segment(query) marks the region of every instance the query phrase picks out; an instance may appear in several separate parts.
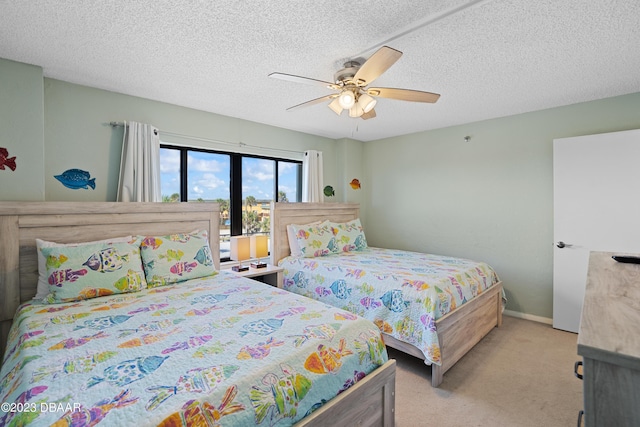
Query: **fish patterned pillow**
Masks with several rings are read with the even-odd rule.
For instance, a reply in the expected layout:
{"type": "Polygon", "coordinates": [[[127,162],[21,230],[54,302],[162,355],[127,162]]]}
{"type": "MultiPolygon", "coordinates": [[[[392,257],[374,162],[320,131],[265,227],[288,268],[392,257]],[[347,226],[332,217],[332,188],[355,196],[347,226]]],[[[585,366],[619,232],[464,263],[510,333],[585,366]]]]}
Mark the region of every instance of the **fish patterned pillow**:
{"type": "Polygon", "coordinates": [[[290,224],[286,226],[289,245],[290,251],[292,256],[298,257],[302,256],[300,248],[298,244],[296,233],[296,229],[310,227],[318,225],[322,223],[321,221],[317,221],[302,225],[294,224],[290,224]]]}
{"type": "Polygon", "coordinates": [[[196,231],[195,232],[160,236],[144,236],[141,245],[141,254],[148,287],[157,287],[208,276],[216,274],[215,267],[206,230],[196,231]]]}
{"type": "Polygon", "coordinates": [[[49,260],[42,254],[42,248],[47,247],[72,247],[80,245],[104,243],[108,243],[125,242],[134,243],[138,237],[130,236],[121,237],[97,241],[77,243],[70,243],[66,244],[36,239],[37,254],[38,262],[38,278],[36,295],[32,298],[35,300],[41,300],[47,297],[49,293],[49,287],[47,271],[47,263],[56,263],[60,261],[53,258],[49,260]]]}
{"type": "Polygon", "coordinates": [[[140,241],[137,239],[132,242],[102,242],[81,244],[70,246],[54,246],[41,248],[41,252],[46,260],[47,279],[49,287],[49,293],[44,301],[50,303],[68,302],[115,294],[139,291],[147,287],[140,252],[140,241]]]}
{"type": "Polygon", "coordinates": [[[317,225],[306,225],[302,226],[292,225],[292,229],[295,234],[298,246],[302,257],[314,257],[325,256],[336,253],[340,251],[338,244],[328,225],[328,221],[317,225]]]}
{"type": "Polygon", "coordinates": [[[364,231],[359,218],[357,218],[351,221],[343,223],[339,223],[329,222],[327,225],[335,237],[340,252],[360,251],[368,247],[364,231]]]}

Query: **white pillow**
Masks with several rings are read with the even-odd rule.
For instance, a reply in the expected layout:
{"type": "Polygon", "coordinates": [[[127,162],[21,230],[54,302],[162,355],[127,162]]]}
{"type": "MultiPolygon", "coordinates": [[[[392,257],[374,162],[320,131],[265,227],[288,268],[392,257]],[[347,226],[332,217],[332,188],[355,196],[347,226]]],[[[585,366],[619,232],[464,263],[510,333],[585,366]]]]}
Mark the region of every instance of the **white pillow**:
{"type": "Polygon", "coordinates": [[[290,224],[286,226],[288,239],[291,255],[297,257],[301,257],[302,255],[297,239],[296,232],[293,228],[304,228],[316,225],[323,223],[322,221],[315,221],[308,224],[300,225],[294,224],[290,224]]]}
{"type": "Polygon", "coordinates": [[[90,242],[84,242],[64,244],[36,239],[38,263],[38,275],[37,292],[33,299],[36,300],[40,300],[46,297],[49,293],[49,285],[48,281],[46,259],[41,249],[45,247],[72,247],[80,245],[103,243],[121,243],[130,242],[136,239],[136,237],[131,235],[122,237],[90,242]]]}

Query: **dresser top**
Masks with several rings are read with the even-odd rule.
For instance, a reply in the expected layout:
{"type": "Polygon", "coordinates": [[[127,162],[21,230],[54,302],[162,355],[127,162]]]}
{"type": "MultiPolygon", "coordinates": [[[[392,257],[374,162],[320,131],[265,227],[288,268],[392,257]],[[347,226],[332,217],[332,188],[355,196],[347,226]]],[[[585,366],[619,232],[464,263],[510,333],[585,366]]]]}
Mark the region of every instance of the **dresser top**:
{"type": "Polygon", "coordinates": [[[612,255],[629,255],[624,253],[591,252],[586,287],[578,338],[578,353],[583,356],[596,357],[603,354],[605,358],[615,355],[625,358],[640,358],[640,264],[627,264],[618,262],[612,259],[612,255]]]}

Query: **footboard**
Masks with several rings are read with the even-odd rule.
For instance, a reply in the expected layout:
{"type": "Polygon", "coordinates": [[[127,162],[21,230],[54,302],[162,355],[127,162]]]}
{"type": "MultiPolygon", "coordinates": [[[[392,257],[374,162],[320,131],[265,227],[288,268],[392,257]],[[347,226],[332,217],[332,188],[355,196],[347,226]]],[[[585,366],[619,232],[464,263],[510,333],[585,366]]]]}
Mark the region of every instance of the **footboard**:
{"type": "Polygon", "coordinates": [[[363,379],[313,413],[296,424],[296,427],[346,426],[370,426],[391,427],[395,426],[395,382],[396,364],[395,360],[390,360],[382,366],[368,375],[363,379]]]}
{"type": "Polygon", "coordinates": [[[477,297],[466,303],[462,306],[438,320],[436,324],[440,345],[442,362],[442,366],[432,365],[432,387],[438,387],[442,382],[444,373],[449,370],[452,366],[496,326],[500,326],[502,322],[502,286],[500,281],[477,297]]]}
{"type": "MultiPolygon", "coordinates": [[[[448,370],[496,326],[500,326],[502,322],[502,284],[498,282],[480,295],[436,321],[436,328],[440,345],[442,366],[431,364],[432,379],[431,383],[433,387],[437,387],[442,383],[444,373],[448,370]]],[[[400,341],[388,335],[384,334],[385,345],[424,360],[424,355],[417,347],[400,341]]]]}

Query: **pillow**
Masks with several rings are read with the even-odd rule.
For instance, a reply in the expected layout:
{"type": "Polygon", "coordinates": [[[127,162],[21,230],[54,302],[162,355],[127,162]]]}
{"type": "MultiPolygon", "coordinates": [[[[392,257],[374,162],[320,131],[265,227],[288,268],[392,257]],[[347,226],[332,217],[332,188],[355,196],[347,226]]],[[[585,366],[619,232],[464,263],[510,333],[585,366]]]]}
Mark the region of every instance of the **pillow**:
{"type": "Polygon", "coordinates": [[[316,257],[329,255],[333,253],[338,253],[340,249],[335,238],[330,229],[327,221],[316,225],[292,226],[300,252],[302,257],[316,257]]]}
{"type": "Polygon", "coordinates": [[[157,287],[203,277],[214,275],[216,272],[206,229],[190,233],[159,236],[147,236],[143,238],[141,245],[141,255],[148,287],[157,287]]]}
{"type": "Polygon", "coordinates": [[[300,228],[311,227],[311,226],[321,224],[321,221],[315,221],[304,225],[290,224],[286,226],[289,245],[292,257],[293,256],[299,257],[302,256],[300,248],[298,244],[296,235],[296,231],[294,231],[294,227],[300,228]]]}
{"type": "Polygon", "coordinates": [[[50,303],[68,302],[108,295],[138,291],[147,287],[140,255],[139,240],[137,239],[132,242],[96,242],[66,246],[61,245],[42,247],[41,251],[46,260],[47,281],[49,285],[49,293],[44,301],[50,303]]]}
{"type": "Polygon", "coordinates": [[[368,246],[364,232],[359,217],[351,221],[343,223],[337,223],[329,222],[327,226],[335,237],[339,249],[337,252],[343,251],[344,252],[364,250],[368,246]]]}
{"type": "Polygon", "coordinates": [[[42,253],[41,249],[45,247],[71,247],[88,244],[124,242],[128,242],[133,243],[136,238],[132,236],[126,236],[117,238],[88,242],[64,244],[36,239],[38,266],[38,271],[39,275],[37,285],[37,292],[33,299],[42,300],[49,294],[49,287],[47,271],[47,258],[42,253]]]}

